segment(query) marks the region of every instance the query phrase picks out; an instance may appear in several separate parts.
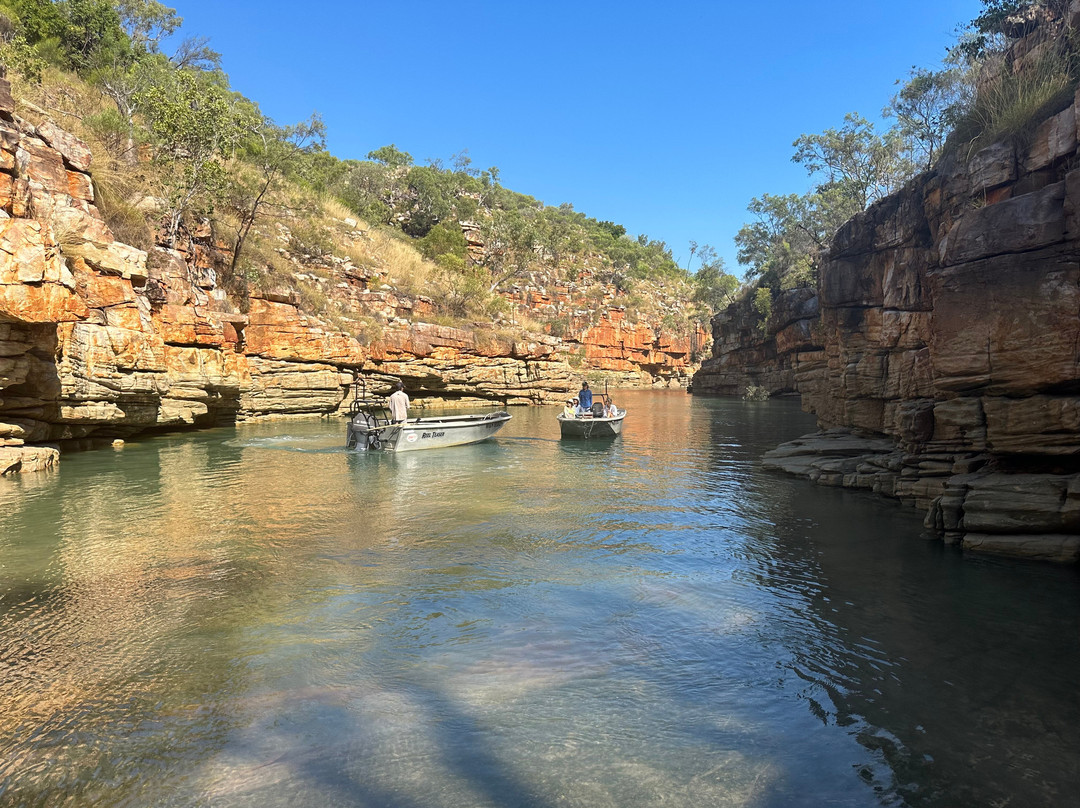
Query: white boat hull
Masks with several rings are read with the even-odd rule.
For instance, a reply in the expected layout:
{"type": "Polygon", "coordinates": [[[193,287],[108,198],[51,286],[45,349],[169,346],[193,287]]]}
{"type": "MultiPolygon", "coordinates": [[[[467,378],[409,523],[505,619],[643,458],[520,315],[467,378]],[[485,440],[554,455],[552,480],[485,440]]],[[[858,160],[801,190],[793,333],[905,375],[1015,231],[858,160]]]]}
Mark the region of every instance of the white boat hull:
{"type": "Polygon", "coordinates": [[[358,417],[349,422],[347,444],[359,448],[399,452],[448,447],[480,442],[493,436],[512,418],[506,411],[490,413],[455,416],[416,418],[401,423],[372,429],[370,424],[358,417]]]}
{"type": "Polygon", "coordinates": [[[559,413],[557,417],[560,427],[562,438],[578,438],[582,439],[615,437],[621,434],[623,420],[626,414],[625,410],[619,410],[617,415],[612,417],[578,417],[568,418],[559,413]]]}

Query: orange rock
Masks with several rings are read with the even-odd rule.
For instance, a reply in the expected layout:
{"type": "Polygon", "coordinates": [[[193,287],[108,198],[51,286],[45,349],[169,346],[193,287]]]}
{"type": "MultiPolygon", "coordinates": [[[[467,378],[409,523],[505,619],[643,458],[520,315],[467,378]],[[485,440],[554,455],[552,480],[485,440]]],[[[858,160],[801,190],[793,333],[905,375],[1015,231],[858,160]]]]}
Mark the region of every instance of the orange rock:
{"type": "Polygon", "coordinates": [[[0,313],[21,322],[65,322],[85,318],[88,313],[87,307],[74,291],[74,284],[53,244],[47,243],[41,225],[32,220],[20,219],[0,219],[0,313]],[[62,283],[66,279],[70,286],[62,283]]]}
{"type": "Polygon", "coordinates": [[[94,202],[94,191],[92,182],[89,176],[83,173],[70,170],[66,172],[67,176],[67,192],[71,197],[84,200],[90,202],[94,202]]]}
{"type": "Polygon", "coordinates": [[[259,299],[253,299],[249,313],[249,323],[245,330],[245,353],[269,358],[305,361],[334,361],[357,362],[362,354],[361,346],[355,339],[344,334],[325,332],[298,311],[295,305],[259,299]]]}
{"type": "Polygon", "coordinates": [[[28,177],[41,186],[50,194],[67,195],[67,173],[60,153],[46,145],[43,141],[30,137],[23,137],[16,151],[16,158],[21,176],[28,177]]]}
{"type": "Polygon", "coordinates": [[[76,258],[71,261],[71,267],[75,277],[78,290],[89,308],[101,308],[134,303],[135,295],[130,281],[119,277],[102,275],[93,270],[82,258],[76,258]]]}
{"type": "Polygon", "coordinates": [[[0,173],[0,209],[10,213],[13,200],[15,179],[8,174],[0,173]]]}

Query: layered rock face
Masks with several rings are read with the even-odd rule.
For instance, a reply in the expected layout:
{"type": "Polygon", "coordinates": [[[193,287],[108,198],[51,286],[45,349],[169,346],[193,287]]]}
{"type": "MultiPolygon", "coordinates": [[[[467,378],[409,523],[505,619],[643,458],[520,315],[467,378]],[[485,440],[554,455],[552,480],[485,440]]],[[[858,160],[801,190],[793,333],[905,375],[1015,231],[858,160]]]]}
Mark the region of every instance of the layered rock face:
{"type": "Polygon", "coordinates": [[[711,358],[705,360],[692,379],[694,393],[743,396],[750,387],[764,388],[772,395],[786,394],[809,390],[820,380],[824,366],[824,334],[820,324],[819,298],[816,289],[803,287],[784,292],[773,302],[771,314],[765,319],[754,309],[749,300],[734,303],[712,319],[713,352],[711,358]]]}
{"type": "MultiPolygon", "coordinates": [[[[271,415],[334,413],[342,408],[353,379],[365,377],[370,392],[388,392],[392,381],[401,378],[420,405],[496,399],[510,404],[560,402],[578,382],[554,336],[519,342],[495,338],[484,344],[471,332],[395,318],[375,343],[365,345],[303,313],[288,295],[265,294],[251,300],[248,312],[241,313],[218,286],[213,262],[204,248],[189,243],[184,251],[157,249],[147,253],[116,241],[95,207],[90,153],[80,141],[49,122],[35,126],[15,115],[7,84],[0,78],[0,474],[49,468],[56,463],[60,449],[92,447],[148,430],[210,425],[271,415]]],[[[424,301],[389,301],[384,293],[367,289],[366,279],[342,276],[335,283],[349,293],[380,296],[379,305],[394,305],[396,314],[413,313],[424,301]]]]}
{"type": "MultiPolygon", "coordinates": [[[[398,293],[377,266],[359,266],[349,259],[324,256],[309,279],[345,313],[379,322],[377,337],[361,340],[305,313],[294,290],[269,290],[253,295],[242,313],[218,284],[218,271],[229,262],[209,230],[193,233],[173,250],[156,248],[146,252],[116,241],[96,207],[90,152],[83,143],[48,120],[34,125],[16,115],[8,84],[0,78],[0,475],[55,466],[61,449],[89,448],[148,431],[212,425],[260,417],[339,413],[345,408],[353,381],[364,378],[368,393],[385,394],[401,378],[417,407],[475,403],[538,404],[562,402],[578,386],[582,372],[601,371],[625,386],[685,385],[703,334],[674,339],[647,324],[629,324],[619,306],[608,305],[596,325],[591,312],[579,311],[583,290],[567,290],[555,309],[574,312],[566,339],[548,335],[508,337],[511,332],[471,331],[420,322],[435,310],[432,299],[398,293]]],[[[509,295],[522,313],[545,312],[553,301],[527,285],[509,295]]],[[[347,237],[365,238],[358,222],[346,219],[341,223],[347,237]]]]}
{"type": "Polygon", "coordinates": [[[716,355],[694,380],[695,389],[734,392],[754,378],[767,378],[771,388],[801,392],[805,408],[817,414],[823,433],[780,447],[766,457],[767,465],[806,475],[821,483],[871,489],[927,509],[927,525],[970,548],[1073,563],[1080,558],[1080,174],[1077,165],[1077,103],[1040,125],[1026,148],[997,143],[966,160],[955,157],[847,223],[838,234],[819,275],[819,318],[799,328],[807,337],[785,352],[780,328],[761,371],[753,344],[743,347],[722,318],[716,355]]]}
{"type": "Polygon", "coordinates": [[[665,283],[646,280],[639,281],[640,287],[656,307],[647,319],[635,314],[634,318],[619,301],[620,293],[614,284],[602,282],[593,269],[578,269],[578,281],[553,280],[537,273],[502,293],[517,313],[550,322],[559,321],[566,325],[560,338],[566,352],[582,372],[597,371],[618,387],[685,388],[699,365],[699,358],[708,342],[708,335],[699,323],[686,316],[691,290],[687,287],[668,288],[665,283]],[[664,326],[665,321],[682,325],[675,330],[664,326]]]}

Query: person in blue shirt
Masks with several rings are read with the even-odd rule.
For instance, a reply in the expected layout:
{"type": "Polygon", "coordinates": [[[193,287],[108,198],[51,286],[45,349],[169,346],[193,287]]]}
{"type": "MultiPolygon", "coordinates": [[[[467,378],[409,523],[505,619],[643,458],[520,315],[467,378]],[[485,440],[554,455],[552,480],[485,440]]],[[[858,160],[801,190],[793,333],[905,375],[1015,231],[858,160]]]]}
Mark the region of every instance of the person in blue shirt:
{"type": "Polygon", "coordinates": [[[578,397],[579,407],[583,410],[589,410],[592,405],[592,393],[587,382],[588,381],[583,381],[581,390],[579,392],[578,397]]]}

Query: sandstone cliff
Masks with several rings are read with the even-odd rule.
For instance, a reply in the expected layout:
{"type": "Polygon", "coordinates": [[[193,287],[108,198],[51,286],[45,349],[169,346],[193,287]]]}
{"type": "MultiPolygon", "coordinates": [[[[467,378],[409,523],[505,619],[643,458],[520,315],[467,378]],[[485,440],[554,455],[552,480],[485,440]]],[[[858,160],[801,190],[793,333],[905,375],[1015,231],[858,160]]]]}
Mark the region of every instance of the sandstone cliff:
{"type": "Polygon", "coordinates": [[[62,449],[91,447],[146,431],[210,425],[257,417],[340,412],[352,380],[362,374],[376,392],[389,390],[392,381],[401,377],[419,405],[497,400],[513,404],[557,402],[577,387],[582,371],[609,370],[636,385],[685,384],[692,369],[690,340],[679,343],[647,327],[627,324],[617,306],[579,329],[570,343],[551,335],[466,330],[421,322],[431,301],[396,293],[380,270],[329,257],[317,281],[350,313],[378,316],[383,324],[376,338],[362,340],[304,312],[293,291],[254,293],[242,312],[219,285],[216,269],[223,263],[209,234],[195,234],[174,250],[156,248],[146,252],[116,241],[96,207],[90,153],[83,143],[47,119],[34,125],[16,115],[8,84],[0,78],[0,474],[51,467],[62,449]]]}
{"type": "Polygon", "coordinates": [[[1077,124],[1078,101],[1040,125],[1028,144],[997,143],[969,157],[957,154],[846,224],[838,233],[821,270],[817,292],[797,290],[779,301],[766,329],[761,329],[744,303],[714,319],[714,353],[694,379],[694,391],[738,394],[750,383],[802,394],[804,408],[816,414],[823,431],[768,454],[766,464],[807,476],[821,483],[871,489],[928,510],[927,525],[968,548],[1063,561],[1080,560],[1080,189],[1077,124]]]}

